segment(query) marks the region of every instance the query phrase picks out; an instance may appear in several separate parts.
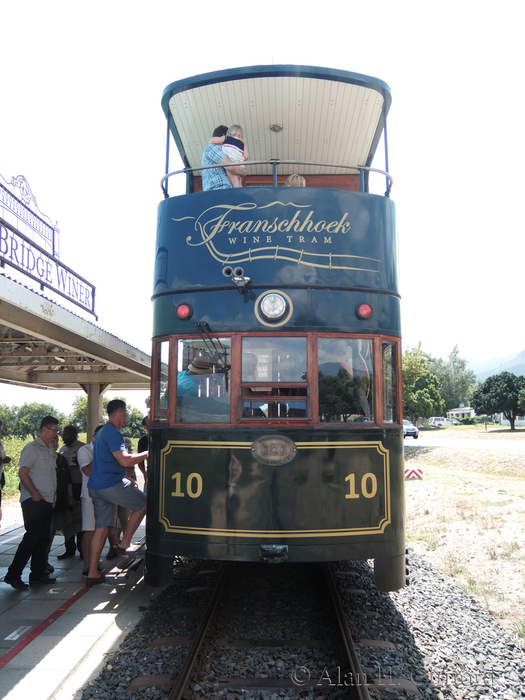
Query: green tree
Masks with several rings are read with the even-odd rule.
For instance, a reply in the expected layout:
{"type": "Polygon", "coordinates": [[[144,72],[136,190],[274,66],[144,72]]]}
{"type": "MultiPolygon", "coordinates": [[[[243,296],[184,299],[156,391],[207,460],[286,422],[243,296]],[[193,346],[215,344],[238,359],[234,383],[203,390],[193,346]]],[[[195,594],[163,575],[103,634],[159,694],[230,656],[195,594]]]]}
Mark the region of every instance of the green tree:
{"type": "Polygon", "coordinates": [[[509,422],[511,431],[515,429],[515,421],[517,416],[520,415],[520,398],[525,389],[525,377],[516,375],[509,372],[503,372],[500,374],[491,376],[475,391],[472,397],[471,404],[478,415],[489,415],[501,412],[509,422]]]}
{"type": "Polygon", "coordinates": [[[458,346],[456,345],[449,355],[447,360],[439,359],[432,359],[429,363],[429,370],[438,377],[440,393],[445,402],[445,410],[456,408],[462,403],[466,405],[470,405],[470,401],[476,387],[477,382],[475,373],[471,370],[467,370],[467,361],[459,356],[458,346]]]}
{"type": "Polygon", "coordinates": [[[403,399],[403,409],[404,415],[411,416],[415,415],[411,409],[416,403],[413,396],[415,382],[421,377],[428,372],[429,365],[432,360],[432,356],[418,348],[412,348],[404,352],[402,358],[402,377],[403,399]]]}
{"type": "Polygon", "coordinates": [[[88,401],[87,396],[77,396],[73,403],[73,410],[69,417],[70,424],[74,425],[79,432],[85,432],[87,429],[88,401]]]}
{"type": "Polygon", "coordinates": [[[142,426],[143,415],[137,408],[133,407],[131,409],[127,407],[127,415],[126,424],[121,429],[121,434],[125,437],[136,438],[140,437],[144,434],[144,430],[142,426]]]}
{"type": "Polygon", "coordinates": [[[427,371],[417,379],[413,384],[408,402],[404,402],[405,410],[405,415],[410,416],[412,422],[415,424],[418,417],[427,418],[433,415],[442,415],[445,408],[445,403],[440,394],[438,378],[432,373],[427,371]]]}
{"type": "Polygon", "coordinates": [[[14,427],[16,419],[16,416],[12,408],[2,404],[0,404],[0,419],[3,423],[3,427],[2,432],[4,436],[8,436],[13,434],[14,427]]]}
{"type": "Polygon", "coordinates": [[[54,416],[61,424],[65,419],[63,412],[57,411],[52,405],[37,403],[26,404],[20,407],[12,407],[15,414],[15,422],[11,434],[16,437],[25,438],[30,434],[35,439],[40,431],[40,423],[42,419],[47,416],[54,416]]]}
{"type": "MultiPolygon", "coordinates": [[[[73,410],[68,419],[70,424],[74,424],[78,431],[79,432],[83,432],[87,431],[88,402],[88,398],[85,396],[78,396],[73,403],[73,410]]],[[[107,413],[107,406],[109,402],[109,398],[103,397],[103,409],[104,413],[107,413]]]]}
{"type": "MultiPolygon", "coordinates": [[[[142,425],[143,414],[137,409],[128,405],[125,397],[114,397],[114,399],[118,399],[124,401],[126,404],[127,411],[126,424],[122,427],[120,431],[123,437],[137,438],[143,435],[144,431],[142,425]]],[[[107,418],[107,407],[109,403],[109,399],[103,398],[105,418],[107,418]]]]}
{"type": "Polygon", "coordinates": [[[519,391],[518,400],[518,405],[519,415],[521,416],[525,416],[525,388],[524,388],[519,391]]]}

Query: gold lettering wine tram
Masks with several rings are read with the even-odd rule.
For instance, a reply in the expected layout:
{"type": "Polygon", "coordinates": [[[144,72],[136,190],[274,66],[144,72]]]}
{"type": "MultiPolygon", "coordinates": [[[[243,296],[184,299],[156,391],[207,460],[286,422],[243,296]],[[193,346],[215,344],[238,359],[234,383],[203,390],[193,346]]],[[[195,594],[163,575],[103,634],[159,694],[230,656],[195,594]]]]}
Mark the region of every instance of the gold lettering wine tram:
{"type": "Polygon", "coordinates": [[[198,234],[197,239],[192,235],[186,235],[186,245],[193,247],[205,245],[214,258],[224,263],[229,262],[237,263],[261,259],[287,260],[309,266],[342,269],[362,269],[372,272],[376,271],[375,265],[379,260],[358,255],[321,252],[290,247],[290,244],[331,246],[338,236],[348,234],[351,229],[348,212],[344,212],[338,219],[328,220],[316,217],[314,209],[309,205],[300,205],[276,201],[259,206],[254,202],[232,205],[221,204],[207,209],[199,215],[172,219],[177,225],[193,221],[193,228],[198,234]],[[277,215],[272,218],[255,218],[253,212],[287,208],[295,210],[291,217],[277,215]],[[231,247],[250,246],[240,251],[231,247]],[[261,243],[273,246],[252,247],[261,243]],[[240,218],[241,213],[250,218],[240,218]]]}

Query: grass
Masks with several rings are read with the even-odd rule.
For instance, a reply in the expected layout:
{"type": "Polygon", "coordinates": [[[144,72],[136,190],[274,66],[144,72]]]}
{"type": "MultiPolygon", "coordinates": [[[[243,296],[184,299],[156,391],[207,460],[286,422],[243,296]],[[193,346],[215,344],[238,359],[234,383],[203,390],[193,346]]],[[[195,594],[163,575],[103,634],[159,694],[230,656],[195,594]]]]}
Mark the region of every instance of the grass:
{"type": "Polygon", "coordinates": [[[512,626],[512,629],[519,638],[525,639],[525,619],[521,619],[514,622],[512,626]]]}
{"type": "Polygon", "coordinates": [[[411,533],[407,533],[406,540],[421,541],[425,543],[429,551],[435,551],[439,546],[443,546],[445,543],[445,536],[443,528],[435,528],[428,530],[424,529],[411,533]]]}
{"type": "Polygon", "coordinates": [[[32,440],[32,438],[24,439],[9,437],[3,437],[2,441],[5,452],[7,456],[11,457],[11,461],[8,465],[4,465],[4,472],[6,483],[2,492],[4,497],[8,497],[16,495],[19,490],[19,479],[18,475],[19,463],[19,458],[23,447],[32,440]]]}
{"type": "Polygon", "coordinates": [[[492,513],[482,512],[476,520],[476,523],[478,527],[478,530],[482,533],[487,530],[493,529],[497,529],[502,522],[501,518],[493,515],[492,513]]]}
{"type": "Polygon", "coordinates": [[[504,543],[501,548],[502,548],[501,557],[507,559],[513,558],[513,555],[519,551],[520,551],[520,544],[516,541],[508,543],[504,543]]]}
{"type": "MultiPolygon", "coordinates": [[[[440,483],[447,484],[458,483],[458,490],[463,489],[471,493],[478,474],[497,477],[512,477],[525,480],[525,451],[515,452],[499,452],[493,462],[490,452],[490,440],[488,440],[486,450],[458,449],[435,447],[416,447],[410,450],[405,450],[405,462],[406,466],[416,465],[431,475],[435,471],[440,483]],[[457,478],[461,473],[461,479],[457,478]]],[[[502,495],[501,491],[497,494],[502,495]]],[[[495,492],[497,487],[495,483],[495,492]]]]}
{"type": "Polygon", "coordinates": [[[461,588],[467,593],[483,599],[488,606],[489,600],[496,600],[501,601],[505,599],[504,593],[496,589],[494,585],[487,581],[477,581],[474,579],[469,577],[466,583],[461,585],[461,588]]]}
{"type": "Polygon", "coordinates": [[[426,553],[429,560],[466,592],[474,597],[510,631],[525,639],[525,617],[523,605],[525,598],[525,540],[522,535],[525,519],[525,452],[514,452],[510,450],[491,451],[489,439],[484,450],[418,447],[404,451],[407,465],[416,465],[423,468],[424,482],[407,482],[405,488],[407,496],[407,531],[416,551],[426,553]]]}
{"type": "Polygon", "coordinates": [[[506,542],[499,544],[492,543],[486,546],[485,551],[491,560],[501,559],[508,560],[514,559],[518,560],[521,557],[514,557],[520,551],[521,547],[517,540],[512,542],[506,542]]]}
{"type": "Polygon", "coordinates": [[[465,438],[487,437],[492,436],[500,438],[507,437],[520,440],[525,438],[525,426],[517,426],[514,431],[510,431],[510,426],[502,426],[498,424],[476,424],[473,425],[446,426],[442,428],[438,428],[424,425],[419,427],[420,432],[424,432],[427,436],[436,435],[444,436],[448,437],[465,438]]]}
{"type": "Polygon", "coordinates": [[[457,503],[455,504],[456,510],[459,516],[463,520],[473,520],[477,512],[477,504],[475,501],[471,501],[467,499],[458,499],[457,503]]]}
{"type": "Polygon", "coordinates": [[[444,563],[445,572],[452,578],[462,575],[467,572],[465,566],[463,559],[455,554],[449,553],[445,558],[444,563]]]}

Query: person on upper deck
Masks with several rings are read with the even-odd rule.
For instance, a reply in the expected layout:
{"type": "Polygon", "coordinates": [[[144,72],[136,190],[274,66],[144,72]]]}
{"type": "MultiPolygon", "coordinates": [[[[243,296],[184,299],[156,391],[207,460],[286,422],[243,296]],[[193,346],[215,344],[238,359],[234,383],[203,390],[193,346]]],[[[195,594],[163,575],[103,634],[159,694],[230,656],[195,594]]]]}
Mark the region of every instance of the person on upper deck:
{"type": "MultiPolygon", "coordinates": [[[[230,158],[226,157],[221,144],[215,143],[210,143],[204,148],[201,165],[221,165],[222,167],[206,169],[202,171],[202,182],[204,191],[208,191],[218,189],[231,189],[232,185],[225,169],[228,164],[233,162],[230,158]]],[[[245,168],[240,165],[235,165],[227,168],[230,173],[241,178],[245,177],[246,173],[245,168]]],[[[214,130],[213,137],[225,137],[228,131],[228,127],[221,125],[214,130]]]]}
{"type": "Polygon", "coordinates": [[[283,186],[290,187],[306,187],[306,182],[305,178],[296,173],[294,173],[287,178],[283,186]]]}
{"type": "MultiPolygon", "coordinates": [[[[222,145],[224,155],[237,164],[249,159],[249,154],[243,141],[243,130],[241,126],[235,124],[228,128],[226,136],[213,137],[209,143],[222,145]]],[[[227,168],[226,173],[231,183],[233,188],[238,188],[243,186],[242,177],[234,174],[227,168]]]]}

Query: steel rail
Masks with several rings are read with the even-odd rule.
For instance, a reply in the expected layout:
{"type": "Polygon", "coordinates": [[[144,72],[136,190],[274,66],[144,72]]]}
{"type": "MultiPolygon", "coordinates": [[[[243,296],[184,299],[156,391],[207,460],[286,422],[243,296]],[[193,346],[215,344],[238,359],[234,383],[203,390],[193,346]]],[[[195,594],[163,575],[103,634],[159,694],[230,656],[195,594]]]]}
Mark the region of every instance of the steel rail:
{"type": "MultiPolygon", "coordinates": [[[[261,160],[245,161],[241,163],[231,163],[232,166],[241,165],[272,165],[273,169],[280,165],[295,165],[302,166],[306,165],[311,166],[338,168],[346,170],[356,170],[361,173],[364,171],[377,173],[384,176],[389,183],[387,192],[391,191],[393,184],[393,178],[388,172],[380,169],[366,166],[326,162],[291,160],[269,159],[267,160],[261,160]]],[[[175,175],[193,173],[204,170],[220,167],[218,164],[211,165],[190,167],[170,172],[163,176],[160,182],[161,189],[166,192],[164,185],[169,178],[175,175]]]]}
{"type": "Polygon", "coordinates": [[[365,674],[361,669],[360,665],[350,632],[347,625],[344,612],[331,569],[329,564],[323,564],[326,580],[330,593],[336,619],[351,672],[353,681],[352,687],[357,694],[359,700],[370,700],[365,674]]]}
{"type": "Polygon", "coordinates": [[[200,623],[184,663],[169,696],[169,700],[181,700],[185,691],[196,662],[198,654],[205,638],[207,630],[223,593],[232,568],[231,564],[226,563],[223,567],[218,581],[211,598],[208,604],[203,618],[200,623]]]}

